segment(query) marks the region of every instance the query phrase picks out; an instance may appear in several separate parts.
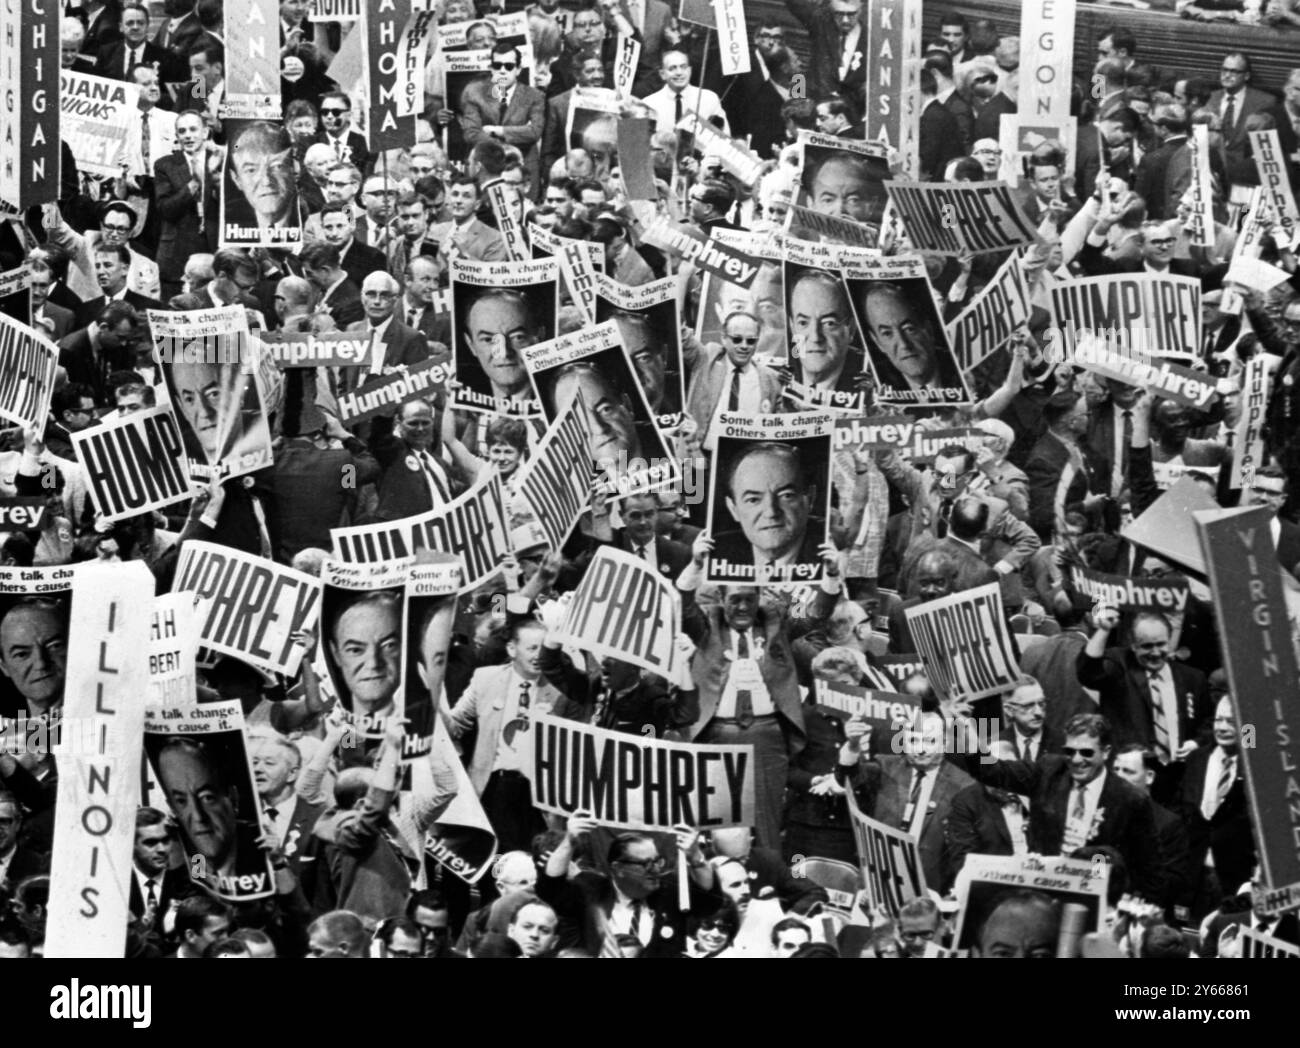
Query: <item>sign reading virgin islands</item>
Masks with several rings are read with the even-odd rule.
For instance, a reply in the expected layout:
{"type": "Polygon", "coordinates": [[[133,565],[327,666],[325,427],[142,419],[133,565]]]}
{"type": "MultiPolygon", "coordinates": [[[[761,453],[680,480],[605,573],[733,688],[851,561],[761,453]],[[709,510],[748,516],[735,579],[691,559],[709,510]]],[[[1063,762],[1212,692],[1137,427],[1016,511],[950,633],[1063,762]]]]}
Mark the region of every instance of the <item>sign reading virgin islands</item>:
{"type": "Polygon", "coordinates": [[[533,805],[542,810],[568,816],[578,810],[590,811],[603,826],[635,830],[667,830],[679,824],[702,828],[715,828],[752,825],[754,814],[753,747],[665,742],[584,725],[573,721],[538,713],[526,735],[531,752],[525,755],[524,770],[531,782],[533,805]]]}

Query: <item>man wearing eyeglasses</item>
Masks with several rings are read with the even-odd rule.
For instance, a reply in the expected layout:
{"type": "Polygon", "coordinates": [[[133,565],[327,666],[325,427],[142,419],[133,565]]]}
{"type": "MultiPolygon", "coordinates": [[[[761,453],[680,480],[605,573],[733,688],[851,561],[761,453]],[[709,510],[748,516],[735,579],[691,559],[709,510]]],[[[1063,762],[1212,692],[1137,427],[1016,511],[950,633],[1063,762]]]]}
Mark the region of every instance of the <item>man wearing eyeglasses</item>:
{"type": "Polygon", "coordinates": [[[84,301],[97,297],[102,293],[96,277],[95,253],[98,247],[124,248],[130,252],[126,285],[134,294],[157,301],[160,293],[159,264],[132,250],[129,245],[138,217],[134,208],[124,201],[114,200],[104,205],[99,216],[100,228],[80,235],[65,222],[56,203],[44,205],[42,219],[51,244],[67,252],[71,258],[66,280],[68,289],[84,301]]]}
{"type": "MultiPolygon", "coordinates": [[[[1131,890],[1147,899],[1158,899],[1162,880],[1156,847],[1154,817],[1149,799],[1142,792],[1107,769],[1112,750],[1111,722],[1099,714],[1078,714],[1066,723],[1061,754],[1046,754],[1032,763],[1016,759],[1007,742],[996,742],[991,749],[994,762],[971,761],[971,772],[983,782],[1029,799],[1029,814],[1026,835],[1029,852],[1045,856],[1068,855],[1087,846],[1116,847],[1127,866],[1131,890]]],[[[961,707],[956,712],[957,730],[965,732],[968,745],[978,745],[973,723],[961,707]]]]}
{"type": "Polygon", "coordinates": [[[260,303],[253,293],[262,277],[258,265],[248,253],[240,249],[226,248],[215,253],[211,260],[212,279],[195,291],[174,298],[173,308],[184,310],[210,309],[235,304],[254,310],[260,309],[260,303]]]}
{"type": "Polygon", "coordinates": [[[1118,259],[1109,257],[1105,252],[1110,230],[1117,224],[1131,202],[1131,193],[1116,200],[1104,203],[1079,255],[1079,263],[1084,273],[1090,276],[1110,275],[1129,272],[1161,275],[1199,276],[1200,269],[1192,260],[1173,258],[1178,236],[1177,221],[1146,221],[1140,226],[1141,246],[1141,257],[1136,259],[1118,259]]]}
{"type": "Polygon", "coordinates": [[[320,111],[322,127],[314,139],[328,146],[340,162],[352,164],[366,176],[373,170],[375,159],[368,151],[365,137],[351,127],[351,99],[344,91],[331,91],[321,96],[320,111]]]}
{"type": "Polygon", "coordinates": [[[1249,153],[1248,118],[1257,113],[1268,113],[1279,120],[1286,119],[1276,112],[1276,100],[1269,94],[1250,85],[1252,73],[1249,59],[1243,54],[1234,52],[1225,55],[1220,68],[1220,88],[1211,95],[1206,107],[1219,116],[1223,141],[1222,152],[1233,187],[1258,185],[1258,176],[1255,164],[1249,153]]]}
{"type": "Polygon", "coordinates": [[[781,106],[790,99],[795,76],[801,67],[791,50],[786,46],[785,28],[771,20],[763,20],[754,34],[754,47],[751,53],[751,71],[737,78],[734,86],[726,91],[722,100],[728,114],[733,132],[738,137],[750,136],[750,147],[759,157],[770,158],[773,154],[773,147],[782,144],[784,137],[784,121],[781,115],[781,106]]]}
{"type": "Polygon", "coordinates": [[[996,139],[992,138],[976,139],[970,155],[980,164],[989,180],[997,180],[1001,163],[1002,153],[996,139]]]}
{"type": "Polygon", "coordinates": [[[368,334],[371,340],[371,356],[367,364],[339,369],[339,392],[350,392],[364,386],[369,379],[388,374],[397,368],[412,366],[429,358],[429,346],[425,337],[405,324],[395,313],[401,290],[400,285],[388,272],[380,270],[366,276],[361,287],[361,298],[365,319],[352,324],[346,330],[368,334]]]}
{"type": "Polygon", "coordinates": [[[835,93],[849,100],[861,111],[865,108],[865,86],[864,63],[868,37],[867,22],[867,5],[861,0],[787,0],[787,9],[804,27],[808,33],[810,56],[807,73],[809,81],[807,95],[813,98],[824,98],[835,93]]]}
{"type": "Polygon", "coordinates": [[[522,63],[521,53],[514,44],[505,42],[496,45],[491,56],[491,83],[471,82],[461,95],[461,124],[467,146],[472,148],[485,139],[493,139],[516,147],[523,153],[525,174],[530,197],[535,195],[539,176],[539,149],[546,116],[545,96],[537,89],[519,82],[522,63]]]}

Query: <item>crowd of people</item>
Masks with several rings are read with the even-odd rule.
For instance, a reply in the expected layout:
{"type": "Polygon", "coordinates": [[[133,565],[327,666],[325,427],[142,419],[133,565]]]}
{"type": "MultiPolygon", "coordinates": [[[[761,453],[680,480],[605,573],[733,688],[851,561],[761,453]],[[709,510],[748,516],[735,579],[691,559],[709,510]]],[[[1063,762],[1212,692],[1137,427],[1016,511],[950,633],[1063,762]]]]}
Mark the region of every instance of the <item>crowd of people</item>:
{"type": "MultiPolygon", "coordinates": [[[[435,705],[464,762],[462,789],[473,790],[497,840],[497,858],[473,886],[411,842],[401,722],[359,747],[314,678],[336,663],[360,706],[367,674],[391,671],[381,627],[306,631],[303,670],[285,679],[226,655],[200,670],[199,696],[241,703],[258,811],[240,811],[219,763],[196,742],[150,754],[161,795],[136,815],[128,957],[921,957],[951,946],[967,856],[1073,856],[1110,869],[1096,954],[1147,957],[1233,954],[1240,927],[1300,945],[1296,915],[1265,913],[1239,729],[1211,593],[1203,574],[1120,536],[1185,471],[1221,506],[1265,505],[1281,570],[1300,568],[1300,279],[1295,222],[1266,222],[1258,258],[1276,273],[1266,287],[1226,278],[1259,175],[1248,132],[1275,129],[1292,191],[1300,190],[1300,67],[1282,83],[1258,83],[1248,54],[1226,53],[1218,70],[1155,68],[1117,10],[1090,69],[1073,69],[1074,152],[1049,139],[1018,162],[1016,196],[1036,235],[1023,249],[957,257],[880,244],[923,261],[921,294],[782,265],[781,238],[796,204],[885,236],[881,171],[849,152],[808,167],[800,137],[865,139],[867,0],[792,0],[748,13],[749,73],[723,75],[715,32],[680,18],[663,0],[538,0],[520,23],[471,0],[438,0],[437,26],[465,43],[431,52],[412,143],[373,151],[364,128],[367,85],[330,80],[329,68],[357,24],[311,20],[308,0],[279,3],[282,120],[228,123],[221,104],[234,0],[165,0],[162,6],[94,0],[63,15],[62,67],[137,86],[140,98],[116,178],[84,173],[65,143],[57,201],[2,220],[0,270],[27,270],[4,312],[58,344],[58,382],[44,425],[7,431],[0,492],[46,498],[40,525],[0,533],[0,563],[9,569],[141,560],[168,593],[187,542],[210,542],[319,575],[336,528],[429,515],[495,473],[510,493],[553,420],[580,395],[591,415],[593,460],[671,458],[682,482],[620,496],[601,480],[564,547],[520,539],[498,574],[461,599],[435,705]],[[150,312],[207,310],[239,305],[255,339],[355,334],[369,344],[368,364],[283,370],[253,412],[270,431],[274,460],[250,474],[208,481],[192,500],[109,524],[98,518],[75,436],[140,411],[172,404],[195,461],[218,461],[223,392],[213,364],[160,365],[150,312]],[[754,825],[627,831],[580,810],[566,819],[533,807],[522,758],[530,716],[542,711],[629,736],[753,747],[754,825]],[[1182,357],[1221,393],[1204,409],[1076,367],[1052,352],[1051,289],[1078,276],[1184,275],[1199,279],[1202,341],[1182,357]],[[600,279],[640,290],[671,279],[669,325],[614,308],[630,372],[571,365],[544,381],[525,365],[526,349],[591,325],[566,277],[557,304],[511,283],[464,293],[459,263],[517,263],[506,225],[594,245],[600,279]],[[878,390],[951,389],[950,402],[907,404],[920,428],[977,431],[915,464],[904,451],[837,451],[821,477],[785,444],[732,456],[712,531],[704,492],[720,455],[721,411],[759,416],[808,410],[790,384],[857,395],[861,417],[898,413],[872,400],[878,390]],[[647,560],[679,593],[686,670],[672,679],[560,644],[558,611],[605,545],[647,560]],[[1021,648],[1019,680],[977,703],[936,690],[921,665],[907,610],[994,582],[1021,648]],[[941,333],[1013,257],[1032,299],[1030,318],[1002,348],[960,376],[941,333]],[[893,913],[869,901],[855,812],[912,835],[928,890],[893,913]],[[458,378],[445,389],[350,425],[338,405],[401,369],[455,357],[458,378]],[[1078,592],[1072,568],[1140,579],[1188,577],[1191,597],[1177,613],[1119,608],[1078,592]],[[661,220],[718,244],[747,245],[764,265],[750,287],[736,288],[643,234],[661,220]],[[817,681],[920,697],[919,713],[892,738],[817,704],[817,681]],[[222,899],[193,874],[195,857],[221,866],[238,834],[270,859],[275,891],[250,903],[222,899]],[[1260,465],[1234,487],[1230,467],[1250,361],[1273,361],[1260,465]],[[710,556],[820,566],[815,584],[707,584],[710,556]],[[1188,244],[1196,187],[1191,134],[1208,128],[1213,245],[1188,244]],[[231,247],[223,223],[300,230],[300,242],[231,247]],[[679,126],[687,113],[756,161],[756,178],[679,126]],[[648,151],[636,155],[621,136],[632,118],[650,121],[648,151]],[[489,56],[472,75],[444,71],[455,49],[489,56]],[[981,756],[951,740],[999,727],[981,756]],[[616,95],[622,40],[640,48],[616,95]]],[[[0,611],[5,739],[0,758],[0,957],[40,956],[48,913],[59,760],[19,735],[59,720],[69,649],[67,607],[35,597],[0,611]]],[[[946,13],[922,48],[917,169],[891,150],[884,177],[971,184],[1006,178],[999,118],[1018,109],[1020,27],[946,13]]],[[[1058,956],[1063,908],[1047,893],[1009,890],[968,937],[973,956],[1058,956]]],[[[1187,5],[1183,16],[1297,23],[1294,3],[1187,5]]]]}

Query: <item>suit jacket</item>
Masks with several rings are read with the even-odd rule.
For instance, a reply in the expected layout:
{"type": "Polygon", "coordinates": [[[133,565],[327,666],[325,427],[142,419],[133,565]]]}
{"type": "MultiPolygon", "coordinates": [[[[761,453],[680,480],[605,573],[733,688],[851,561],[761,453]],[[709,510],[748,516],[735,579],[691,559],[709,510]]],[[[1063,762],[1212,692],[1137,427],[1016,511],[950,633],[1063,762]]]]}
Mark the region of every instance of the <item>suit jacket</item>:
{"type": "Polygon", "coordinates": [[[295,876],[301,878],[302,864],[313,861],[314,857],[309,847],[314,827],[326,809],[326,805],[309,803],[305,798],[295,795],[294,809],[285,839],[281,843],[285,858],[290,865],[295,876]]]}
{"type": "Polygon", "coordinates": [[[1003,810],[1003,797],[1010,796],[1003,791],[993,792],[989,786],[979,782],[973,782],[957,793],[952,799],[948,818],[944,828],[946,857],[950,876],[955,879],[969,854],[1004,856],[1014,855],[1014,846],[1003,810]]]}
{"type": "MultiPolygon", "coordinates": [[[[1285,121],[1286,117],[1275,112],[1277,104],[1276,99],[1268,93],[1247,84],[1237,95],[1233,124],[1221,128],[1223,139],[1222,152],[1230,180],[1235,184],[1258,185],[1258,176],[1254,163],[1249,157],[1249,140],[1246,128],[1247,118],[1256,113],[1271,113],[1278,117],[1278,123],[1285,121]]],[[[1224,102],[1224,91],[1218,90],[1212,93],[1206,107],[1219,115],[1224,102]]]]}
{"type": "MultiPolygon", "coordinates": [[[[179,58],[170,50],[147,40],[142,46],[143,51],[139,65],[152,66],[158,71],[160,83],[174,83],[187,79],[188,69],[182,70],[179,58]]],[[[125,59],[126,43],[123,39],[101,48],[95,62],[94,75],[120,81],[131,81],[125,70],[125,59]]]]}
{"type": "MultiPolygon", "coordinates": [[[[1079,682],[1098,691],[1100,712],[1109,720],[1114,734],[1113,743],[1117,748],[1134,742],[1153,747],[1155,740],[1151,699],[1148,677],[1128,648],[1109,648],[1102,658],[1092,658],[1085,650],[1080,652],[1077,665],[1079,682]]],[[[1205,675],[1198,670],[1177,662],[1170,662],[1179,718],[1178,742],[1195,741],[1209,725],[1213,709],[1205,675]]]]}
{"type": "MultiPolygon", "coordinates": [[[[692,552],[688,546],[656,535],[654,542],[658,571],[668,581],[673,584],[692,559],[692,552]]],[[[635,547],[623,529],[615,529],[612,545],[625,552],[635,554],[635,547]]]]}
{"type": "MultiPolygon", "coordinates": [[[[796,622],[810,626],[823,625],[835,605],[837,599],[818,588],[805,619],[800,620],[775,612],[769,607],[760,607],[749,633],[756,638],[762,636],[764,643],[762,656],[758,660],[759,671],[772,699],[776,712],[787,729],[788,747],[792,757],[804,746],[804,718],[790,636],[796,622]]],[[[690,739],[696,738],[714,718],[730,671],[729,653],[731,634],[720,605],[700,606],[692,593],[682,591],[683,616],[682,629],[697,646],[690,667],[700,695],[700,717],[690,731],[690,739]]]]}
{"type": "Polygon", "coordinates": [[[945,109],[954,116],[957,122],[960,134],[960,147],[963,155],[968,153],[975,140],[973,132],[974,126],[974,114],[969,104],[955,89],[942,104],[945,109]]]}
{"type": "Polygon", "coordinates": [[[1087,469],[1088,461],[1084,459],[1085,469],[1077,470],[1071,466],[1071,459],[1067,446],[1051,432],[1044,434],[1035,444],[1025,467],[1029,488],[1029,513],[1028,522],[1042,542],[1050,541],[1057,521],[1058,510],[1063,511],[1069,504],[1082,501],[1090,490],[1109,490],[1109,471],[1094,470],[1091,475],[1087,469]]]}
{"type": "Polygon", "coordinates": [[[1207,852],[1211,853],[1223,893],[1230,894],[1250,878],[1256,859],[1249,801],[1241,768],[1241,757],[1238,753],[1236,776],[1225,798],[1209,821],[1203,817],[1201,804],[1210,757],[1215,747],[1200,747],[1188,757],[1179,796],[1176,803],[1187,832],[1188,862],[1192,871],[1201,871],[1207,852]]]}
{"type": "MultiPolygon", "coordinates": [[[[77,328],[83,328],[96,319],[100,312],[109,302],[108,297],[102,295],[84,302],[74,321],[77,328]]],[[[134,291],[128,288],[123,296],[123,300],[133,306],[142,318],[146,309],[162,310],[166,308],[162,302],[134,291]]]]}
{"type": "MultiPolygon", "coordinates": [[[[164,20],[157,30],[152,43],[181,56],[188,55],[195,44],[199,43],[205,32],[195,13],[190,11],[182,17],[174,28],[170,28],[170,19],[164,20]]],[[[188,69],[180,79],[188,80],[188,69]]]]}
{"type": "MultiPolygon", "coordinates": [[[[192,881],[186,868],[167,868],[163,871],[158,889],[158,898],[152,921],[144,930],[148,933],[162,934],[163,919],[174,904],[201,891],[192,881]]],[[[145,912],[145,901],[132,865],[130,877],[129,908],[131,915],[138,919],[143,917],[145,912]]]]}
{"type": "Polygon", "coordinates": [[[53,331],[50,339],[56,342],[60,340],[76,328],[74,311],[47,301],[41,310],[44,317],[53,322],[53,331]]]}
{"type": "Polygon", "coordinates": [[[388,267],[384,253],[359,241],[354,237],[341,257],[340,264],[351,282],[360,288],[366,276],[378,271],[386,271],[388,267]]]}
{"type": "Polygon", "coordinates": [[[535,192],[538,182],[540,145],[546,117],[545,96],[537,89],[522,83],[516,85],[512,92],[504,115],[490,83],[474,82],[467,86],[461,96],[461,127],[467,144],[471,149],[489,136],[482,130],[486,126],[502,127],[501,140],[516,147],[523,153],[525,175],[535,192]]]}
{"type": "Polygon", "coordinates": [[[220,225],[218,218],[219,194],[219,179],[210,176],[204,179],[203,224],[199,219],[197,203],[189,188],[191,172],[183,153],[174,153],[157,158],[154,165],[154,197],[161,224],[158,251],[159,271],[168,274],[168,281],[178,281],[191,254],[216,252],[220,225]]]}
{"type": "Polygon", "coordinates": [[[1300,149],[1300,140],[1288,116],[1285,105],[1280,105],[1277,110],[1277,126],[1278,140],[1288,173],[1293,193],[1300,193],[1300,163],[1292,159],[1300,149]]]}
{"type": "Polygon", "coordinates": [[[345,330],[354,324],[363,320],[365,315],[358,286],[349,279],[345,279],[335,287],[321,300],[321,304],[330,315],[338,329],[345,330]]]}
{"type": "Polygon", "coordinates": [[[376,523],[401,519],[430,511],[434,504],[425,472],[412,456],[412,448],[403,440],[391,432],[383,436],[371,438],[372,451],[381,471],[376,487],[376,505],[373,518],[376,523]]]}
{"type": "MultiPolygon", "coordinates": [[[[508,261],[508,253],[502,233],[476,218],[472,218],[459,233],[459,251],[464,257],[480,261],[508,261]]],[[[446,222],[432,226],[426,237],[440,244],[444,252],[454,231],[454,223],[446,222]]]]}
{"type": "Polygon", "coordinates": [[[954,113],[936,100],[925,105],[920,116],[919,133],[920,178],[924,181],[942,181],[944,167],[949,161],[965,155],[961,128],[954,113]]]}
{"type": "MultiPolygon", "coordinates": [[[[571,879],[549,877],[544,871],[538,876],[537,889],[539,896],[554,908],[560,920],[560,944],[581,946],[593,957],[599,957],[605,941],[605,920],[612,911],[617,896],[612,881],[604,874],[584,870],[571,879]]],[[[681,957],[687,941],[688,921],[691,914],[704,914],[717,908],[722,898],[714,893],[702,891],[692,880],[689,885],[689,907],[685,912],[680,908],[675,875],[665,875],[656,891],[646,898],[645,904],[654,915],[650,941],[642,955],[647,958],[681,957]]]]}
{"type": "MultiPolygon", "coordinates": [[[[1079,266],[1087,276],[1113,275],[1123,273],[1141,273],[1147,270],[1141,257],[1130,259],[1117,259],[1106,256],[1103,248],[1085,242],[1078,256],[1079,266]]],[[[1172,275],[1200,277],[1201,273],[1200,267],[1190,260],[1184,259],[1171,259],[1167,272],[1172,275]]]]}
{"type": "Polygon", "coordinates": [[[48,874],[50,870],[50,856],[21,845],[16,848],[5,873],[5,877],[0,881],[0,889],[7,889],[12,892],[23,880],[29,877],[48,874]]]}
{"type": "MultiPolygon", "coordinates": [[[[691,374],[687,392],[686,411],[699,426],[701,440],[705,439],[717,410],[719,400],[730,387],[732,368],[723,346],[701,347],[693,351],[684,347],[684,361],[691,374]]],[[[774,411],[781,396],[782,384],[776,372],[764,365],[755,364],[758,370],[761,396],[760,410],[764,412],[774,411]]]]}
{"type": "Polygon", "coordinates": [[[1166,908],[1191,906],[1194,889],[1199,875],[1199,868],[1191,865],[1187,826],[1179,814],[1153,802],[1152,807],[1155,826],[1159,895],[1153,900],[1166,908]]]}
{"type": "Polygon", "coordinates": [[[1017,112],[1017,103],[1000,90],[980,108],[976,112],[972,133],[974,142],[985,137],[1000,140],[1000,122],[1002,114],[1013,114],[1017,112]]]}
{"type": "Polygon", "coordinates": [[[567,121],[574,90],[571,88],[546,99],[545,118],[540,155],[541,173],[543,178],[547,177],[554,163],[566,155],[568,147],[566,136],[567,121]]]}
{"type": "Polygon", "coordinates": [[[916,646],[911,634],[906,615],[906,610],[924,603],[920,597],[912,597],[898,604],[889,612],[888,623],[889,642],[888,649],[889,654],[906,655],[916,654],[916,646]]]}
{"type": "MultiPolygon", "coordinates": [[[[475,671],[465,691],[447,716],[452,736],[459,737],[476,728],[474,749],[468,764],[468,774],[476,792],[481,796],[491,775],[503,726],[502,720],[506,702],[506,688],[511,678],[512,666],[508,664],[481,668],[475,671]]],[[[531,687],[530,708],[533,712],[547,712],[557,716],[568,717],[574,712],[574,705],[552,685],[542,677],[531,687]]]]}
{"type": "MultiPolygon", "coordinates": [[[[375,161],[375,156],[369,152],[365,136],[350,128],[344,140],[344,144],[347,161],[357,167],[362,173],[363,177],[368,177],[372,172],[375,161]]],[[[315,142],[327,144],[333,151],[334,147],[334,139],[329,136],[325,130],[321,129],[314,138],[315,142]]]]}
{"type": "Polygon", "coordinates": [[[1099,130],[1093,123],[1078,127],[1076,149],[1075,192],[1080,200],[1086,200],[1093,194],[1097,177],[1100,172],[1104,153],[1108,160],[1107,166],[1111,175],[1121,178],[1131,184],[1133,172],[1131,158],[1117,162],[1109,158],[1109,148],[1102,143],[1099,130]]]}
{"type": "MultiPolygon", "coordinates": [[[[945,893],[951,884],[952,872],[945,851],[946,826],[949,820],[954,799],[961,791],[974,784],[974,780],[950,761],[944,760],[939,766],[919,835],[918,849],[927,887],[945,893]]],[[[877,784],[871,817],[892,827],[907,831],[908,827],[903,821],[913,776],[912,769],[900,755],[886,754],[873,761],[860,763],[854,772],[854,789],[860,789],[875,776],[877,784]]]]}
{"type": "MultiPolygon", "coordinates": [[[[665,33],[674,23],[674,10],[663,0],[645,0],[643,7],[643,23],[638,35],[642,46],[638,62],[633,91],[636,96],[642,98],[660,87],[662,83],[659,73],[663,51],[673,45],[665,38],[665,33]]],[[[606,83],[612,84],[612,77],[607,76],[606,83]]]]}
{"type": "MultiPolygon", "coordinates": [[[[970,767],[980,780],[1031,798],[1026,841],[1031,851],[1046,856],[1061,854],[1073,784],[1068,760],[1061,756],[1047,755],[1030,764],[1022,761],[1000,761],[988,765],[974,761],[970,767]]],[[[1111,772],[1104,772],[1105,777],[1097,808],[1099,819],[1087,839],[1087,845],[1115,846],[1126,861],[1131,885],[1145,898],[1156,899],[1160,888],[1152,803],[1140,791],[1111,772]]]]}
{"type": "Polygon", "coordinates": [[[942,552],[949,556],[957,565],[957,578],[952,592],[960,592],[997,581],[999,577],[988,562],[967,545],[949,536],[939,540],[928,532],[922,532],[907,546],[899,576],[900,590],[907,593],[910,589],[917,563],[925,553],[933,551],[942,552]]]}
{"type": "Polygon", "coordinates": [[[808,98],[823,98],[835,93],[852,100],[859,112],[863,111],[865,98],[865,57],[868,35],[868,15],[865,4],[860,19],[860,32],[854,55],[851,60],[847,77],[842,80],[839,75],[842,64],[842,56],[839,32],[828,4],[814,0],[787,0],[787,8],[803,25],[808,35],[810,58],[807,71],[809,77],[808,98]]]}
{"type": "Polygon", "coordinates": [[[65,368],[69,382],[86,384],[94,389],[96,403],[107,403],[112,392],[107,387],[107,378],[112,371],[125,369],[129,362],[128,355],[121,350],[104,351],[96,358],[87,328],[79,328],[58,342],[59,352],[58,366],[65,368]]]}
{"type": "Polygon", "coordinates": [[[771,159],[773,146],[784,143],[784,123],[780,114],[780,109],[785,100],[770,78],[764,74],[760,58],[756,51],[750,54],[751,71],[738,77],[734,86],[725,91],[722,100],[733,135],[742,138],[750,136],[750,148],[762,159],[771,159]]]}
{"type": "MultiPolygon", "coordinates": [[[[385,369],[413,365],[428,359],[430,355],[427,338],[405,324],[394,315],[388,323],[381,341],[385,348],[382,365],[385,369]]],[[[339,392],[351,392],[366,385],[369,364],[339,369],[339,392]]],[[[366,333],[369,329],[369,322],[364,320],[349,325],[346,331],[366,333]]]]}
{"type": "MultiPolygon", "coordinates": [[[[197,291],[174,296],[172,302],[172,308],[181,311],[210,309],[219,308],[222,304],[216,300],[211,291],[211,285],[207,284],[197,291]]],[[[262,303],[251,294],[241,291],[235,301],[228,304],[237,304],[249,309],[262,311],[262,303]]]]}

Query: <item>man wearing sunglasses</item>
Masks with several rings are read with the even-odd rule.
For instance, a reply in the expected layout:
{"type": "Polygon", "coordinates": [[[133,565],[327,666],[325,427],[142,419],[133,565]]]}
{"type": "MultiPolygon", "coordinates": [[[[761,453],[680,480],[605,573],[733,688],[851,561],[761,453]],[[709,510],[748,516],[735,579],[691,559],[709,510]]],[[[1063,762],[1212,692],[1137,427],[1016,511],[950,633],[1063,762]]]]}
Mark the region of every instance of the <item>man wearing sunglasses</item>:
{"type": "MultiPolygon", "coordinates": [[[[970,761],[970,772],[983,782],[1029,800],[1029,814],[1025,832],[1028,852],[1046,856],[1067,856],[1084,847],[1108,846],[1117,849],[1127,865],[1130,889],[1148,900],[1159,897],[1161,877],[1155,842],[1154,816],[1149,799],[1133,785],[1107,770],[1112,751],[1111,721],[1099,714],[1077,714],[1064,725],[1065,742],[1058,754],[1045,754],[1032,763],[1014,759],[1014,750],[1003,740],[992,745],[993,762],[970,761]]],[[[956,714],[957,730],[967,732],[967,745],[979,746],[971,719],[960,711],[956,714]]]]}
{"type": "Polygon", "coordinates": [[[322,96],[320,106],[322,129],[315,135],[315,141],[327,144],[340,162],[353,164],[365,175],[369,175],[373,169],[375,157],[368,151],[365,137],[351,127],[351,100],[344,91],[331,91],[322,96]]]}
{"type": "Polygon", "coordinates": [[[683,341],[684,362],[692,376],[687,395],[687,412],[700,428],[700,436],[707,451],[716,448],[716,437],[711,434],[712,422],[719,411],[765,413],[774,410],[782,389],[781,378],[775,370],[754,360],[760,336],[761,324],[758,317],[748,311],[738,310],[729,314],[724,321],[721,346],[715,343],[704,345],[691,336],[683,341]]]}
{"type": "Polygon", "coordinates": [[[522,65],[521,52],[514,44],[503,42],[496,45],[491,56],[491,83],[476,81],[467,86],[461,96],[461,124],[467,146],[472,148],[485,139],[493,139],[518,148],[523,153],[525,178],[530,198],[536,195],[539,166],[539,149],[546,116],[546,100],[541,91],[519,81],[522,65]]]}

